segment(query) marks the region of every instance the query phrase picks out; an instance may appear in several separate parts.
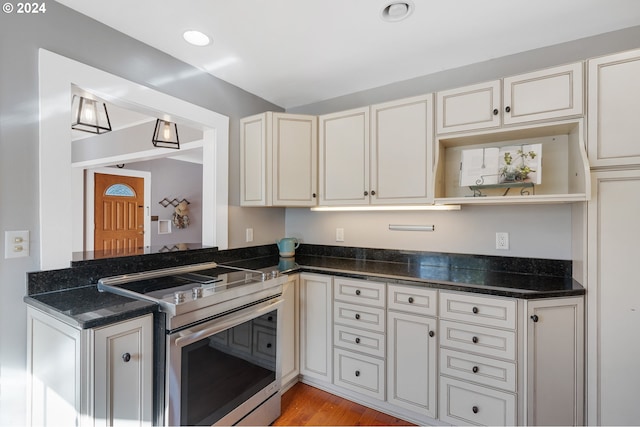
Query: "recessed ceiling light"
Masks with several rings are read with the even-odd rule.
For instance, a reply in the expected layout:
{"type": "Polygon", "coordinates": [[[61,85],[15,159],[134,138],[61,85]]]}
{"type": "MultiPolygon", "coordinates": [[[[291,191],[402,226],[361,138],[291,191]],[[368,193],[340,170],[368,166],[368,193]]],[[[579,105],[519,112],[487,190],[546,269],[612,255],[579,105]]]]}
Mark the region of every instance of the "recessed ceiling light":
{"type": "Polygon", "coordinates": [[[381,13],[381,17],[384,21],[389,22],[397,22],[405,19],[410,16],[413,11],[414,7],[413,3],[409,0],[405,0],[403,1],[393,1],[389,3],[382,9],[381,13]]]}
{"type": "Polygon", "coordinates": [[[183,33],[183,38],[189,43],[196,46],[207,46],[210,42],[210,38],[205,34],[199,31],[195,30],[188,30],[183,33]]]}

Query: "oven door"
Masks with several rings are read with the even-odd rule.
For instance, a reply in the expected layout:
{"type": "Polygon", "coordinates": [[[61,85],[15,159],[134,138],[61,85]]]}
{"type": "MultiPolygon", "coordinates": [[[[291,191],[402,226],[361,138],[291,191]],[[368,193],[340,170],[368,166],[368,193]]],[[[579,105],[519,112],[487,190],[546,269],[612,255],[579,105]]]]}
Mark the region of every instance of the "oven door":
{"type": "Polygon", "coordinates": [[[168,425],[236,425],[246,416],[264,403],[263,408],[252,415],[251,420],[263,411],[268,419],[263,422],[268,425],[280,414],[279,399],[281,372],[280,335],[282,298],[274,298],[168,335],[167,384],[166,402],[168,413],[168,425]]]}

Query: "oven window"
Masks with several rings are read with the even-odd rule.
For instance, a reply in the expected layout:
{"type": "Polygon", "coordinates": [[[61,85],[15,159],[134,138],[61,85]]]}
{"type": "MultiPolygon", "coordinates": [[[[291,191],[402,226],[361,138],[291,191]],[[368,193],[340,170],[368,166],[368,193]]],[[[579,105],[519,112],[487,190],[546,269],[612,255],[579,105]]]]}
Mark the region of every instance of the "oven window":
{"type": "Polygon", "coordinates": [[[184,347],[182,351],[181,364],[181,425],[212,425],[252,396],[276,380],[276,340],[277,310],[269,313],[184,347]]]}

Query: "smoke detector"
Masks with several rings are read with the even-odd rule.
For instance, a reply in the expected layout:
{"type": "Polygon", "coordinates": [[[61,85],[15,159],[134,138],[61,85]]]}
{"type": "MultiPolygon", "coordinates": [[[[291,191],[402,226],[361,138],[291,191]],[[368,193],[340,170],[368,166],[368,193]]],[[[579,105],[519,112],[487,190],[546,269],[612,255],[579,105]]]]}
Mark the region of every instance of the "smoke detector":
{"type": "Polygon", "coordinates": [[[381,17],[384,21],[389,22],[398,22],[405,19],[410,16],[414,8],[414,4],[408,0],[403,1],[394,1],[386,4],[381,11],[381,17]]]}

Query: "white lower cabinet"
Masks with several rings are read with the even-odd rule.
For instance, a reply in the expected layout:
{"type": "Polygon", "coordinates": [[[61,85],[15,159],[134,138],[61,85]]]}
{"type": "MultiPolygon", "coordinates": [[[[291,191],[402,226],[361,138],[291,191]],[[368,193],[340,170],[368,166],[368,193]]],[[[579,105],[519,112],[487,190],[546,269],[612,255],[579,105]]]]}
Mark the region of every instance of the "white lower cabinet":
{"type": "Polygon", "coordinates": [[[387,401],[392,404],[415,412],[421,415],[436,418],[437,414],[437,339],[436,335],[437,321],[435,317],[437,304],[437,290],[421,289],[417,287],[392,285],[388,287],[387,342],[388,386],[387,401]]]}
{"type": "Polygon", "coordinates": [[[583,297],[534,300],[526,302],[526,326],[523,331],[526,335],[526,353],[525,360],[527,403],[525,425],[584,425],[584,356],[585,352],[584,339],[584,306],[583,297]]]}
{"type": "Polygon", "coordinates": [[[300,373],[304,376],[331,383],[332,379],[332,284],[332,277],[324,275],[300,273],[300,373]]]}
{"type": "Polygon", "coordinates": [[[387,354],[388,370],[388,402],[401,407],[436,419],[437,385],[437,368],[436,364],[437,350],[437,341],[435,337],[436,319],[403,313],[388,312],[388,341],[389,345],[387,354]]]}
{"type": "Polygon", "coordinates": [[[385,360],[384,356],[385,340],[385,298],[386,284],[384,283],[336,277],[334,281],[334,315],[333,319],[334,337],[334,381],[335,385],[372,398],[384,401],[386,393],[385,380],[385,360]]]}
{"type": "Polygon", "coordinates": [[[91,330],[93,337],[94,382],[95,426],[106,426],[129,425],[134,422],[139,425],[152,423],[152,406],[153,384],[152,376],[153,328],[152,314],[143,317],[91,330]]]}
{"type": "Polygon", "coordinates": [[[412,284],[395,284],[303,273],[300,275],[301,369],[302,379],[346,398],[417,424],[488,425],[582,425],[584,418],[584,302],[582,296],[531,300],[485,295],[469,292],[440,290],[412,284]]]}
{"type": "Polygon", "coordinates": [[[289,275],[289,279],[283,286],[283,292],[282,296],[284,300],[282,312],[282,338],[281,343],[282,353],[282,378],[281,382],[284,390],[296,382],[300,372],[299,363],[299,277],[296,273],[295,275],[289,275]]]}
{"type": "Polygon", "coordinates": [[[28,421],[30,425],[75,425],[106,426],[126,424],[152,425],[153,363],[153,318],[151,314],[100,328],[80,329],[69,325],[41,311],[29,306],[27,310],[28,320],[28,333],[27,364],[29,397],[28,421]]]}

